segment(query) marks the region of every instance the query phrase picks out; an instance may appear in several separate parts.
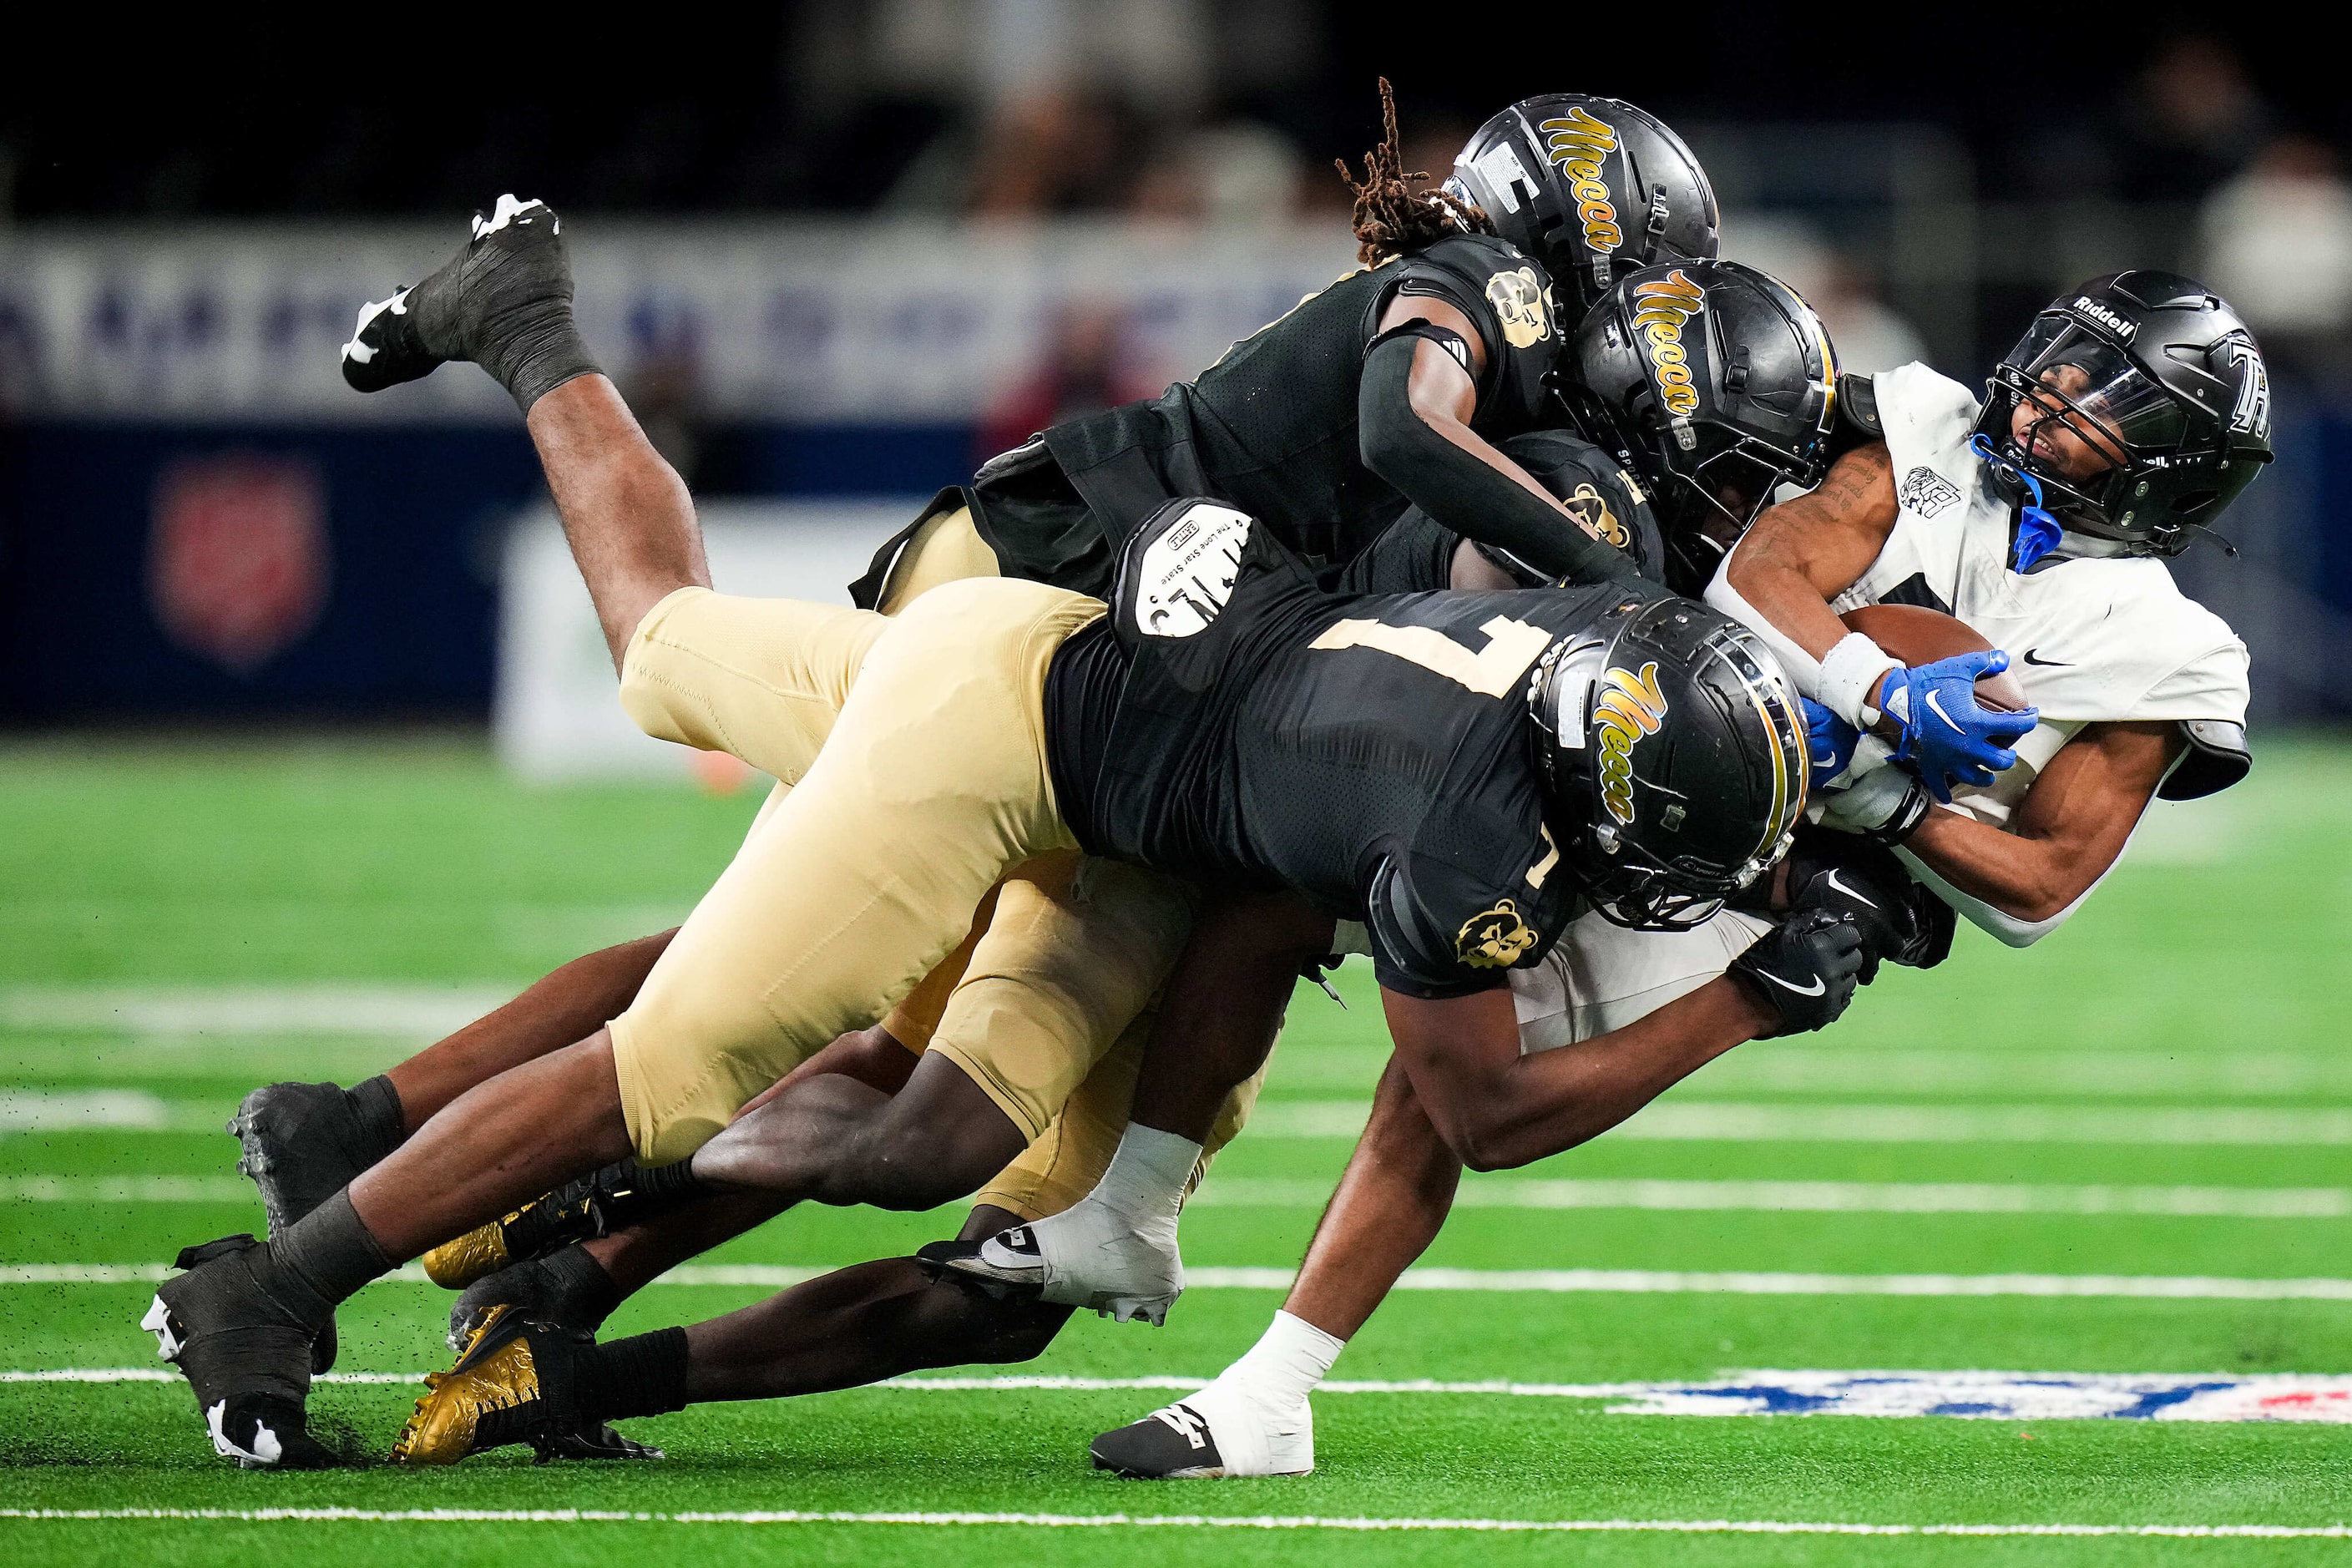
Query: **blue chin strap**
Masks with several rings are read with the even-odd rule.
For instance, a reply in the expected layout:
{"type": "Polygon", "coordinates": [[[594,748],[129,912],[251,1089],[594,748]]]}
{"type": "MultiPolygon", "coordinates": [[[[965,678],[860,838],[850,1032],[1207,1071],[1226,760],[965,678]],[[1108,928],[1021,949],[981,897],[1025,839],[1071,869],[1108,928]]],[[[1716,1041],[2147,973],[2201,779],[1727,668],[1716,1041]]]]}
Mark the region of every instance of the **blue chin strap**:
{"type": "Polygon", "coordinates": [[[2063,530],[2061,524],[2042,507],[2043,487],[2035,476],[1997,456],[1986,436],[1979,434],[1971,437],[1970,447],[1981,458],[1999,470],[2017,476],[2031,498],[2021,510],[2011,569],[2022,574],[2060,543],[2063,530]]]}

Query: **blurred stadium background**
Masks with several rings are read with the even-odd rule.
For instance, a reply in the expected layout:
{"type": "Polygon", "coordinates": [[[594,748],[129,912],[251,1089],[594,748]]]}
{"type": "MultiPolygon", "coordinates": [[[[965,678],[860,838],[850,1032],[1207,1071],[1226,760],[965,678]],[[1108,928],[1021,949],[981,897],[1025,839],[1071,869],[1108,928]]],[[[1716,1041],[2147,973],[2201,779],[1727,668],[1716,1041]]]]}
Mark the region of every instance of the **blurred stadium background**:
{"type": "MultiPolygon", "coordinates": [[[[625,23],[407,13],[341,37],[311,17],[47,18],[50,47],[0,52],[0,1414],[14,1508],[1212,1509],[1350,1515],[2341,1525],[2344,1429],[2059,1419],[2157,1411],[2188,1384],[2319,1420],[2352,1401],[2352,1072],[2342,958],[2352,931],[2352,753],[2324,732],[2352,712],[2352,544],[2332,522],[2352,489],[2352,121],[2330,50],[2255,15],[2059,18],[1979,7],[1443,8],[1418,21],[1315,0],[805,0],[625,23]],[[1412,166],[1439,171],[1481,117],[1518,95],[1565,86],[1624,95],[1685,132],[1724,195],[1727,251],[1782,273],[1818,304],[1853,368],[1926,360],[1973,384],[2055,289],[2126,264],[2181,267],[2225,291],[2263,333],[2277,391],[2279,461],[2224,522],[2241,559],[2200,548],[2178,570],[2254,647],[2258,770],[2243,790],[2158,814],[2093,906],[2030,955],[1965,931],[1951,964],[1881,983],[1832,1035],[1735,1053],[1621,1132],[1532,1171],[1475,1180],[1421,1280],[1378,1317],[1339,1369],[1350,1379],[1706,1379],[1729,1368],[2025,1368],[2138,1378],[2137,1394],[2057,1385],[2042,1405],[1956,1405],[1987,1421],[1740,1422],[1610,1416],[1591,1398],[1335,1393],[1320,1400],[1325,1477],[1178,1496],[1092,1489],[1078,1446],[1163,1394],[1128,1388],[859,1394],[664,1417],[665,1468],[251,1479],[217,1469],[173,1384],[36,1383],[62,1368],[155,1370],[131,1322],[177,1244],[261,1223],[217,1126],[244,1088],[270,1076],[361,1078],[578,952],[672,924],[723,862],[755,798],[677,787],[685,761],[628,731],[512,406],[470,369],[363,401],[335,372],[360,302],[439,264],[472,208],[514,189],[565,214],[589,338],[703,500],[722,587],[832,596],[919,500],[1053,418],[1159,390],[1352,263],[1337,157],[1371,145],[1381,74],[1397,84],[1412,166]],[[1498,1270],[1621,1270],[1521,1285],[1498,1270]]],[[[1185,1227],[1190,1260],[1222,1276],[1157,1336],[1077,1324],[1034,1371],[1062,1377],[1210,1374],[1256,1333],[1347,1151],[1385,1046],[1360,969],[1349,1014],[1303,994],[1260,1118],[1185,1227]]],[[[784,1279],[941,1235],[953,1217],[824,1210],[766,1227],[629,1307],[621,1331],[723,1310],[784,1279]]],[[[436,1363],[441,1294],[396,1279],[346,1310],[345,1369],[384,1381],[436,1363]]],[[[566,1537],[495,1522],[446,1530],[448,1561],[590,1561],[657,1541],[734,1560],[684,1525],[566,1537]]],[[[153,1557],[148,1524],[5,1524],[12,1562],[153,1557]]],[[[1710,1562],[1939,1561],[1935,1542],[1714,1541],[1710,1562]]],[[[1336,1537],[1351,1562],[1537,1558],[1544,1540],[1336,1537]]],[[[362,1382],[322,1389],[319,1407],[380,1452],[412,1390],[362,1382]]],[[[172,1532],[173,1560],[250,1559],[286,1539],[256,1523],[172,1532]]],[[[2012,1542],[2037,1561],[2159,1561],[2218,1543],[2012,1542]]],[[[873,1562],[898,1541],[865,1524],[799,1538],[811,1557],[873,1562]]],[[[1131,1562],[1132,1537],[1070,1531],[1056,1558],[1131,1562]]],[[[1687,1560],[1686,1542],[1594,1542],[1608,1562],[1687,1560]]],[[[1044,1537],[976,1529],[957,1546],[1033,1552],[1044,1537]]],[[[1740,1408],[1816,1408],[1775,1382],[1740,1408]]],[[[307,1539],[385,1552],[354,1522],[307,1539]]],[[[1275,1553],[1218,1531],[1236,1562],[1275,1553]]]]}
{"type": "Polygon", "coordinates": [[[444,40],[226,19],[160,23],[138,47],[16,51],[0,111],[0,724],[30,727],[150,721],[485,719],[499,695],[498,635],[509,529],[541,493],[518,418],[486,377],[457,373],[365,401],[341,386],[334,357],[362,300],[439,263],[469,211],[508,188],[548,198],[572,220],[588,336],[697,489],[794,542],[840,525],[840,500],[923,496],[1055,417],[1158,390],[1349,265],[1345,191],[1329,165],[1375,139],[1377,75],[1397,81],[1412,166],[1440,171],[1476,121],[1514,96],[1570,82],[1635,99],[1686,133],[1723,195],[1727,251],[1780,272],[1820,306],[1848,363],[1865,371],[1919,357],[1972,384],[2057,288],[2123,264],[2179,267],[2221,289],[2262,333],[2278,384],[2280,460],[2224,527],[2243,558],[2200,550],[2180,570],[2254,647],[2262,723],[2339,719],[2352,705],[2352,545],[2326,523],[2352,487],[2352,202],[2340,155],[2347,110],[2334,76],[2285,30],[2219,17],[2103,29],[2074,42],[2038,19],[1923,9],[1857,22],[1779,4],[1537,19],[1480,14],[1417,24],[1317,0],[805,0],[692,14],[629,39],[494,16],[444,40]]]}

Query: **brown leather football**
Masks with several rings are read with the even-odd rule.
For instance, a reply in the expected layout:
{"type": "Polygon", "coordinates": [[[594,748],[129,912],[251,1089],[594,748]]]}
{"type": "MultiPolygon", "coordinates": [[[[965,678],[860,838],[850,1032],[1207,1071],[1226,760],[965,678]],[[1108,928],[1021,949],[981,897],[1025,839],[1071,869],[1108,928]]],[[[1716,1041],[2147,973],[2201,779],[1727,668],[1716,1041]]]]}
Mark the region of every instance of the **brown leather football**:
{"type": "MultiPolygon", "coordinates": [[[[1840,617],[1849,629],[1869,637],[1888,654],[1912,668],[1959,654],[1990,649],[1991,645],[1966,623],[1934,609],[1910,605],[1883,604],[1861,606],[1840,617]]],[[[2032,705],[2013,673],[2005,671],[1977,681],[1978,700],[1987,708],[2016,711],[2032,705]]]]}

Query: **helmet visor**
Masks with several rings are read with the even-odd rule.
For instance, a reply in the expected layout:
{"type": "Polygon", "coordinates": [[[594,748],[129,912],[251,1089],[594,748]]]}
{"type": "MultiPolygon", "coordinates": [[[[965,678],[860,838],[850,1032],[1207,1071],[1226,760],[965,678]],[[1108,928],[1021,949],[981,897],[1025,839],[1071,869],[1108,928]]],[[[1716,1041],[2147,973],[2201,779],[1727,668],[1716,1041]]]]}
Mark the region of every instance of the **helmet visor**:
{"type": "Polygon", "coordinates": [[[2187,413],[2174,396],[2141,370],[2130,356],[2066,317],[2042,316],[2009,360],[2025,377],[2023,394],[2044,416],[2058,418],[2115,468],[2129,466],[2128,449],[2167,450],[2176,449],[2188,430],[2187,413]]]}

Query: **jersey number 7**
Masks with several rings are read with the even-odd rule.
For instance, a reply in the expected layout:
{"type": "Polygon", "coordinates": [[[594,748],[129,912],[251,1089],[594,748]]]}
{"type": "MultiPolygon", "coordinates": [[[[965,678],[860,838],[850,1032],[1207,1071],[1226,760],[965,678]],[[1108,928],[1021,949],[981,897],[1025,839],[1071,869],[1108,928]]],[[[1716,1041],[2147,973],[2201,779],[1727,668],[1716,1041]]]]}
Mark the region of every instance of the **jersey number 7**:
{"type": "Polygon", "coordinates": [[[1336,650],[1362,647],[1391,655],[1454,681],[1474,692],[1500,699],[1510,694],[1527,670],[1550,646],[1554,634],[1519,620],[1496,616],[1478,628],[1490,640],[1476,653],[1435,628],[1419,626],[1397,626],[1374,619],[1342,619],[1330,626],[1308,646],[1314,650],[1336,650]]]}

